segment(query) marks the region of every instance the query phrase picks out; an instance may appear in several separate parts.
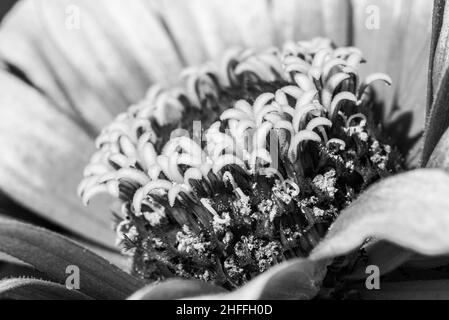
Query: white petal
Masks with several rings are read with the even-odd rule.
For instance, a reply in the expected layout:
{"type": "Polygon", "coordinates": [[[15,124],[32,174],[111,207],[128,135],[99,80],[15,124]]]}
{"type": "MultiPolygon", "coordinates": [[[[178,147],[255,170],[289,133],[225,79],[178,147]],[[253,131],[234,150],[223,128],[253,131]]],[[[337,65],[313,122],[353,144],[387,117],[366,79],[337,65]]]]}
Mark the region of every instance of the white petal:
{"type": "Polygon", "coordinates": [[[97,241],[108,246],[112,245],[114,237],[110,224],[109,206],[110,198],[95,200],[89,208],[84,207],[76,194],[77,186],[81,179],[84,166],[88,163],[89,157],[94,148],[93,140],[86,135],[83,130],[50,104],[34,90],[15,78],[0,70],[0,80],[2,91],[0,98],[0,144],[1,148],[0,165],[0,188],[20,203],[44,217],[76,233],[97,241]]]}
{"type": "Polygon", "coordinates": [[[156,81],[165,83],[176,79],[182,65],[171,39],[155,14],[142,0],[135,0],[125,3],[119,0],[98,1],[78,0],[47,1],[43,0],[24,0],[8,15],[0,32],[0,54],[2,58],[24,72],[37,86],[43,90],[62,108],[73,116],[78,116],[97,129],[108,123],[116,113],[142,98],[150,84],[156,81]]]}

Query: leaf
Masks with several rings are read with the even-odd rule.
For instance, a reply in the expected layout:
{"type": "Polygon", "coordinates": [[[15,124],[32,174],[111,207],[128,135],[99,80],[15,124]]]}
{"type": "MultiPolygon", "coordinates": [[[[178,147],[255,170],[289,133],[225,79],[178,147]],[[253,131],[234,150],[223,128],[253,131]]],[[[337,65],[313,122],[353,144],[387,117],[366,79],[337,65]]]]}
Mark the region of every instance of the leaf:
{"type": "Polygon", "coordinates": [[[273,299],[282,300],[309,300],[316,296],[321,287],[321,283],[326,274],[327,261],[323,261],[317,262],[298,258],[273,267],[260,275],[242,287],[232,292],[224,294],[196,296],[195,299],[251,300],[269,300],[273,299]]]}
{"type": "Polygon", "coordinates": [[[421,169],[397,175],[379,182],[367,190],[349,207],[343,211],[334,223],[325,238],[313,251],[310,256],[311,259],[323,259],[342,255],[360,247],[368,237],[388,241],[418,253],[429,255],[439,255],[449,253],[449,200],[449,175],[440,170],[430,169],[421,169]]]}
{"type": "MultiPolygon", "coordinates": [[[[430,48],[429,71],[429,79],[431,79],[434,72],[435,66],[435,56],[437,51],[437,47],[439,43],[440,35],[443,24],[444,15],[446,0],[434,0],[433,11],[432,23],[431,44],[430,48]]],[[[434,92],[435,90],[434,85],[434,81],[428,81],[427,106],[428,107],[427,112],[429,112],[434,100],[434,92]]],[[[436,87],[438,87],[438,83],[436,83],[436,87]]]]}
{"type": "Polygon", "coordinates": [[[96,299],[123,299],[144,285],[141,281],[129,275],[102,258],[66,238],[52,232],[15,221],[0,218],[0,251],[10,255],[31,265],[58,283],[64,283],[69,275],[66,271],[68,266],[77,266],[80,271],[80,284],[82,292],[96,299]]]}
{"type": "Polygon", "coordinates": [[[128,300],[164,300],[183,299],[208,294],[217,294],[225,292],[227,291],[224,289],[205,282],[197,280],[190,280],[172,279],[156,284],[152,284],[138,291],[128,298],[128,300]]]}
{"type": "Polygon", "coordinates": [[[425,281],[414,281],[392,282],[393,283],[385,282],[380,282],[380,290],[362,290],[359,292],[362,299],[371,300],[449,300],[449,280],[427,280],[425,281]]]}
{"type": "Polygon", "coordinates": [[[426,166],[426,167],[431,168],[437,168],[442,169],[449,172],[449,130],[446,131],[442,136],[439,141],[432,153],[426,166]]]}
{"type": "Polygon", "coordinates": [[[91,298],[80,292],[75,290],[70,290],[59,284],[43,280],[24,278],[15,278],[11,279],[0,280],[0,298],[19,300],[90,300],[91,298]]]}
{"type": "Polygon", "coordinates": [[[445,132],[449,125],[449,115],[447,102],[449,98],[449,32],[449,3],[444,0],[437,0],[435,3],[432,37],[432,43],[430,60],[432,64],[429,76],[428,98],[427,117],[423,154],[422,161],[425,166],[434,149],[441,137],[445,132]]]}
{"type": "MultiPolygon", "coordinates": [[[[427,124],[425,135],[422,164],[426,165],[428,161],[445,132],[448,128],[449,124],[449,111],[447,101],[449,101],[449,71],[444,76],[438,91],[433,105],[431,109],[427,124]]],[[[444,148],[445,141],[438,147],[444,148]]]]}
{"type": "Polygon", "coordinates": [[[108,209],[111,203],[109,197],[102,197],[95,201],[88,207],[83,206],[76,194],[76,188],[82,176],[83,170],[94,150],[94,142],[80,126],[66,115],[60,111],[36,90],[11,75],[0,70],[0,83],[3,91],[0,97],[0,144],[2,152],[0,159],[0,188],[19,204],[47,219],[79,235],[112,248],[115,235],[111,227],[112,220],[108,209]]]}

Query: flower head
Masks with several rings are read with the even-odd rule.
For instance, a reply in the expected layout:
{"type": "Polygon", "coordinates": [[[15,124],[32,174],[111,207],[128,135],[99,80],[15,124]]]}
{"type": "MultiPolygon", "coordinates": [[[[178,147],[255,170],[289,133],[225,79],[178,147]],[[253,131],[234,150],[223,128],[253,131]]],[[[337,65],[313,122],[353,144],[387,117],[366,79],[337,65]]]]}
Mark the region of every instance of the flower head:
{"type": "Polygon", "coordinates": [[[67,1],[21,0],[5,19],[0,30],[0,147],[0,188],[22,206],[14,205],[0,193],[1,212],[28,220],[34,212],[62,227],[97,254],[53,232],[0,217],[0,250],[40,270],[21,269],[34,278],[0,279],[0,297],[27,298],[115,299],[128,297],[141,299],[198,297],[239,299],[345,297],[355,291],[363,298],[374,294],[364,290],[366,265],[377,265],[383,278],[375,297],[442,297],[440,281],[414,283],[415,279],[435,278],[435,266],[445,280],[449,244],[449,175],[447,98],[449,84],[447,54],[449,17],[445,0],[435,0],[432,28],[429,0],[400,1],[366,0],[285,1],[281,0],[109,1],[67,1]],[[80,269],[81,291],[67,291],[67,271],[80,269]],[[98,193],[113,194],[121,206],[114,206],[115,240],[123,255],[113,250],[114,232],[110,225],[110,197],[98,193]],[[88,206],[84,206],[74,191],[99,133],[96,152],[87,167],[77,193],[88,206]],[[338,48],[325,38],[291,43],[319,36],[330,38],[347,47],[338,48]],[[213,60],[235,45],[250,49],[229,50],[220,61],[213,60]],[[427,270],[416,272],[424,260],[427,270]],[[267,48],[287,42],[280,48],[267,48]],[[126,273],[109,262],[122,266],[126,273]],[[427,107],[425,90],[428,81],[427,107]]]}
{"type": "Polygon", "coordinates": [[[260,52],[249,50],[228,52],[219,66],[212,64],[184,71],[182,85],[168,89],[153,85],[145,99],[120,115],[102,131],[96,142],[98,150],[85,170],[79,193],[86,204],[96,193],[107,192],[123,201],[116,228],[119,242],[133,256],[134,270],[142,277],[157,280],[175,276],[210,281],[230,289],[240,286],[276,264],[294,257],[306,257],[319,241],[342,209],[370,184],[399,170],[401,165],[398,154],[379,134],[370,85],[376,81],[392,82],[387,75],[378,73],[359,80],[359,64],[364,62],[362,51],[352,47],[335,47],[329,39],[317,38],[310,41],[286,43],[281,50],[275,48],[260,52]]]}

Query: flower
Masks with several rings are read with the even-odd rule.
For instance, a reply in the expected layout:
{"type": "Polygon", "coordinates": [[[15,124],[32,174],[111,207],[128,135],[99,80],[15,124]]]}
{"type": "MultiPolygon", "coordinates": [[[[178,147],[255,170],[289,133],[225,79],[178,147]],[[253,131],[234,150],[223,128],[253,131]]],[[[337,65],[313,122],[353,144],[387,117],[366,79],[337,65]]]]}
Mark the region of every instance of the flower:
{"type": "MultiPolygon", "coordinates": [[[[72,193],[98,131],[126,106],[137,102],[155,79],[162,87],[152,87],[145,99],[117,117],[96,140],[99,151],[92,159],[78,192],[86,201],[102,190],[121,198],[126,206],[113,210],[119,214],[117,227],[119,243],[126,245],[133,258],[133,274],[145,279],[164,278],[173,275],[211,281],[233,291],[229,293],[200,280],[170,280],[141,289],[133,298],[174,298],[210,295],[219,298],[299,298],[347,296],[352,288],[366,294],[355,281],[367,263],[377,265],[385,276],[387,288],[398,288],[397,275],[390,272],[405,262],[420,265],[416,254],[437,256],[436,266],[448,249],[446,211],[449,206],[444,196],[449,180],[443,170],[417,167],[447,168],[445,97],[445,1],[436,1],[432,38],[425,42],[430,20],[429,2],[417,0],[401,8],[386,1],[347,1],[347,8],[333,0],[313,4],[319,15],[303,14],[311,6],[301,1],[289,3],[278,1],[241,1],[225,6],[219,1],[185,3],[136,1],[124,7],[119,1],[108,1],[108,7],[79,0],[71,4],[23,1],[15,8],[0,32],[1,77],[6,91],[0,126],[6,134],[0,142],[6,154],[0,161],[3,173],[0,186],[10,195],[34,211],[88,239],[110,247],[114,240],[107,226],[110,198],[93,201],[89,209],[82,208],[72,193]],[[353,44],[366,54],[368,68],[392,75],[393,95],[367,90],[357,80],[391,79],[379,74],[371,78],[358,65],[362,56],[356,48],[335,48],[322,38],[311,42],[289,43],[293,38],[305,40],[319,35],[331,38],[340,45],[353,44]],[[173,84],[182,66],[202,64],[206,57],[216,59],[232,43],[256,48],[252,51],[234,51],[224,60],[227,73],[214,70],[214,64],[184,72],[187,88],[173,84]],[[207,129],[205,148],[182,135],[169,137],[171,126],[190,124],[198,115],[207,129]],[[270,171],[268,163],[274,160],[264,137],[273,126],[278,132],[282,170],[270,171]],[[255,146],[226,144],[254,125],[255,146]],[[382,27],[371,31],[366,24],[367,7],[380,9],[382,27]],[[309,228],[296,228],[298,224],[287,221],[276,227],[286,211],[299,212],[309,228]],[[424,117],[428,48],[431,52],[427,118],[424,117]],[[303,117],[287,104],[301,99],[310,110],[303,117]],[[326,69],[317,57],[321,51],[324,58],[344,59],[326,69]],[[228,242],[229,255],[217,258],[217,246],[228,242]],[[265,51],[268,46],[290,43],[283,51],[265,51]],[[192,214],[215,232],[202,232],[192,214]],[[285,257],[288,242],[301,243],[290,248],[294,256],[285,257]],[[375,128],[371,124],[382,118],[386,128],[375,128]],[[354,172],[363,172],[358,178],[342,179],[354,172]],[[403,10],[407,10],[410,19],[398,19],[403,10]],[[81,13],[82,26],[76,26],[76,13],[81,13]],[[274,231],[283,236],[258,237],[274,231]],[[404,157],[405,163],[395,156],[396,148],[404,157]],[[254,176],[261,176],[256,185],[249,183],[254,176]],[[220,278],[219,266],[225,269],[225,279],[220,278]],[[209,267],[197,272],[195,263],[209,267]],[[424,137],[418,135],[427,119],[424,137]],[[250,226],[236,237],[236,229],[250,226]],[[410,171],[385,177],[402,170],[403,166],[410,171]],[[304,65],[299,57],[317,66],[304,65]],[[296,19],[292,5],[303,19],[296,19]],[[355,116],[344,120],[345,112],[355,116]],[[177,248],[168,256],[170,245],[177,248]],[[387,142],[380,133],[393,138],[387,142]],[[365,259],[359,259],[362,246],[365,259]],[[26,18],[28,28],[20,22],[26,18]],[[249,110],[258,110],[256,117],[249,110]]],[[[13,279],[0,282],[0,292],[18,297],[44,292],[47,298],[68,294],[64,286],[68,262],[79,267],[86,279],[80,292],[70,291],[70,298],[123,298],[145,285],[143,281],[111,266],[94,254],[53,233],[18,222],[2,219],[0,226],[0,250],[29,263],[48,276],[51,281],[13,279]]],[[[117,260],[117,254],[109,249],[100,253],[117,260]]],[[[409,289],[414,284],[403,281],[399,285],[409,289]]]]}
{"type": "Polygon", "coordinates": [[[370,86],[377,81],[392,82],[388,75],[376,73],[363,80],[359,80],[359,66],[363,59],[363,52],[353,47],[335,48],[329,39],[317,38],[310,41],[286,43],[281,50],[274,48],[259,53],[246,50],[229,52],[218,66],[213,64],[184,71],[185,84],[164,90],[158,84],[150,88],[145,99],[117,116],[96,139],[97,151],[84,171],[85,177],[79,187],[79,193],[85,204],[98,193],[108,193],[122,202],[120,211],[116,214],[118,242],[132,257],[134,271],[145,279],[160,280],[175,276],[208,281],[230,289],[238,288],[274,265],[295,257],[306,257],[316,245],[340,212],[370,184],[401,169],[400,159],[391,147],[378,140],[370,86]]]}

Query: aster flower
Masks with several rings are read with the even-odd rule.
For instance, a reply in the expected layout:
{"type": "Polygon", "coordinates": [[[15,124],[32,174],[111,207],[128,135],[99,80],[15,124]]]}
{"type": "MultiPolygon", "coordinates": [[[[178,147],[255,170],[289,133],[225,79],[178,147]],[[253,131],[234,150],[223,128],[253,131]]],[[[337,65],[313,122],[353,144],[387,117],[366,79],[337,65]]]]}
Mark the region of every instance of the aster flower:
{"type": "Polygon", "coordinates": [[[442,285],[437,280],[416,282],[414,271],[427,263],[443,277],[449,243],[445,213],[449,207],[444,195],[449,187],[447,169],[447,112],[444,107],[446,82],[446,28],[445,1],[435,1],[432,38],[428,38],[431,26],[431,5],[423,0],[408,3],[383,1],[324,1],[314,4],[297,1],[239,1],[230,6],[217,1],[170,2],[166,1],[136,1],[126,5],[114,0],[105,5],[83,1],[52,3],[28,0],[18,4],[0,30],[4,115],[1,119],[3,156],[0,161],[2,190],[31,210],[84,238],[97,255],[63,237],[23,223],[1,218],[0,229],[0,250],[35,267],[45,280],[12,278],[0,282],[0,294],[11,297],[78,298],[253,298],[345,298],[356,292],[358,296],[411,297],[436,297],[442,285]],[[384,275],[380,292],[364,291],[365,269],[374,264],[384,275]],[[68,265],[79,268],[82,280],[79,292],[65,289],[68,265]],[[378,9],[381,19],[379,28],[365,19],[378,9]],[[126,268],[127,273],[101,259],[98,254],[126,268]],[[410,280],[393,271],[403,264],[410,280]],[[114,239],[121,254],[113,250],[114,239]],[[114,216],[114,228],[108,226],[114,216]]]}

